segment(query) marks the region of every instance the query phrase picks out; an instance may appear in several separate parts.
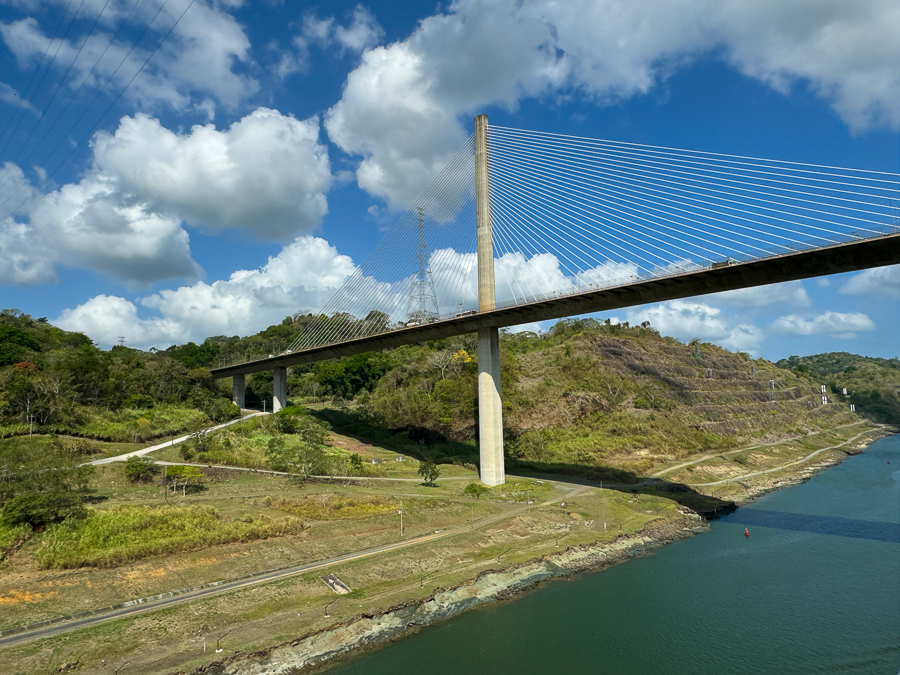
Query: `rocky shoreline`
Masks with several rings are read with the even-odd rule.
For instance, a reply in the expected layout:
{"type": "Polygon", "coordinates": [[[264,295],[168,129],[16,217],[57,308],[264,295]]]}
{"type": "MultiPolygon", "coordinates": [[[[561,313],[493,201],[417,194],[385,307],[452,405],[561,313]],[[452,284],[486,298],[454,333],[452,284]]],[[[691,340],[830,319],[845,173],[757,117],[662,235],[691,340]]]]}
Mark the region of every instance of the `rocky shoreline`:
{"type": "Polygon", "coordinates": [[[451,588],[437,589],[426,598],[390,608],[376,614],[366,614],[290,642],[259,652],[247,654],[238,653],[222,661],[210,664],[195,670],[193,674],[216,675],[286,675],[314,671],[331,662],[408,635],[422,627],[451,617],[474,607],[510,598],[549,579],[569,576],[585,570],[598,571],[636,557],[646,555],[665,544],[692,536],[709,529],[698,514],[682,508],[682,517],[676,520],[650,524],[642,530],[630,535],[621,535],[611,541],[573,547],[501,570],[486,570],[473,579],[451,588]]]}
{"type": "Polygon", "coordinates": [[[765,495],[778,490],[789,488],[807,481],[820,472],[828,468],[838,465],[848,457],[862,453],[866,447],[882,438],[900,433],[900,428],[883,425],[874,429],[866,437],[858,439],[851,448],[842,447],[833,449],[830,455],[820,460],[798,467],[790,477],[771,478],[766,475],[750,481],[736,481],[742,488],[742,493],[735,498],[735,502],[738,507],[746,505],[765,495]]]}
{"type": "MultiPolygon", "coordinates": [[[[632,535],[620,535],[611,541],[577,546],[500,570],[486,570],[473,579],[451,588],[437,589],[426,598],[395,606],[378,613],[368,613],[286,643],[253,653],[240,653],[192,671],[191,675],[294,675],[301,672],[310,673],[332,665],[334,661],[358,654],[366,650],[409,635],[422,627],[451,617],[480,605],[506,600],[549,579],[565,577],[584,571],[599,571],[633,558],[648,555],[661,546],[709,530],[706,521],[694,511],[682,506],[678,520],[650,524],[632,535]]],[[[799,467],[791,477],[769,478],[739,483],[743,489],[736,502],[740,507],[766,494],[805,482],[820,471],[840,463],[847,457],[859,453],[876,440],[900,430],[883,427],[849,449],[835,450],[832,455],[813,464],[799,467]]]]}

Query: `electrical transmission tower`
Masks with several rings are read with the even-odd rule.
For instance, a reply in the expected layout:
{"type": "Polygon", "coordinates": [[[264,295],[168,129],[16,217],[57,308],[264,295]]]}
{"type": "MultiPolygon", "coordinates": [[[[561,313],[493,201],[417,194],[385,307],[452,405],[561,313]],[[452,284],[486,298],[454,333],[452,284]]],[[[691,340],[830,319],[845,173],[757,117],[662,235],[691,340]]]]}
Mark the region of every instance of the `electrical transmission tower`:
{"type": "Polygon", "coordinates": [[[407,312],[407,325],[419,325],[439,320],[440,316],[434,283],[428,261],[428,251],[425,237],[424,218],[423,210],[420,206],[417,210],[418,218],[418,242],[416,252],[417,272],[410,291],[407,312]]]}

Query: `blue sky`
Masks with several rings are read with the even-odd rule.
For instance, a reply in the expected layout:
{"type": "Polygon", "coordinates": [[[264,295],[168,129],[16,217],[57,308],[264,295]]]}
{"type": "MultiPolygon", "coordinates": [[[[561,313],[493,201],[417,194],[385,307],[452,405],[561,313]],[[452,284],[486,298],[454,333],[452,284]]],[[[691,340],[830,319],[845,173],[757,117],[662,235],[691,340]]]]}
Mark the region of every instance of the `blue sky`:
{"type": "MultiPolygon", "coordinates": [[[[656,0],[401,2],[244,2],[240,0],[0,0],[0,307],[14,307],[86,334],[105,347],[124,335],[130,345],[149,349],[220,334],[251,334],[300,309],[320,308],[469,135],[474,115],[487,112],[492,124],[621,141],[891,172],[900,172],[900,11],[894,1],[656,0]]],[[[615,312],[619,320],[646,321],[681,339],[701,338],[768,358],[840,350],[887,357],[900,354],[900,268],[895,267],[615,312]]]]}

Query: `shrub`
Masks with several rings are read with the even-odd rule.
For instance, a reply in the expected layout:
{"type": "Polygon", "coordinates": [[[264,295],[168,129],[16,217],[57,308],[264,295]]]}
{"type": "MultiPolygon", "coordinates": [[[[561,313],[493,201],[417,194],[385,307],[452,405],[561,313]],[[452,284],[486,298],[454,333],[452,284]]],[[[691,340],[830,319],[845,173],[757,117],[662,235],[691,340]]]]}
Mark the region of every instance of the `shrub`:
{"type": "Polygon", "coordinates": [[[196,550],[210,546],[238,541],[247,542],[270,537],[298,534],[305,528],[301,520],[294,518],[275,520],[261,515],[251,522],[239,520],[224,521],[217,510],[208,506],[172,507],[123,506],[91,512],[87,518],[75,521],[71,520],[49,527],[36,550],[36,556],[42,568],[74,568],[87,565],[109,567],[136,561],[149,556],[196,550]]]}
{"type": "Polygon", "coordinates": [[[23,525],[28,525],[36,529],[52,523],[59,523],[69,518],[78,518],[84,516],[85,512],[81,497],[78,493],[66,491],[54,491],[42,493],[25,493],[18,495],[7,501],[0,513],[0,523],[5,526],[12,527],[23,525]]]}
{"type": "Polygon", "coordinates": [[[472,482],[465,487],[463,491],[466,495],[480,499],[482,496],[490,493],[490,489],[480,483],[472,482]]]}
{"type": "Polygon", "coordinates": [[[160,470],[153,460],[147,457],[134,456],[126,460],[124,470],[126,480],[133,483],[150,481],[160,470]]]}

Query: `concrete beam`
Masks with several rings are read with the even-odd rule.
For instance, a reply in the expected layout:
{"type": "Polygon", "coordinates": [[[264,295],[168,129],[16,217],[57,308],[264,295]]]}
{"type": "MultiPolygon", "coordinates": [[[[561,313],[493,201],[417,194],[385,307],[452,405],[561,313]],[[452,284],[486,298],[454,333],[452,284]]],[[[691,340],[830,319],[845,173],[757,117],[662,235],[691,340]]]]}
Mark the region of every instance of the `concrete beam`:
{"type": "Polygon", "coordinates": [[[234,404],[243,409],[245,406],[245,374],[236,374],[232,376],[233,402],[234,404]]]}
{"type": "Polygon", "coordinates": [[[277,412],[287,406],[286,385],[287,367],[275,367],[273,370],[273,400],[272,413],[277,412]]]}
{"type": "Polygon", "coordinates": [[[230,377],[236,374],[268,371],[276,367],[297,365],[434,340],[475,332],[482,328],[510,326],[595,312],[608,311],[639,305],[712,293],[855,271],[900,263],[900,232],[873,238],[791,253],[712,269],[706,268],[645,281],[630,282],[598,290],[588,290],[559,298],[553,297],[458,318],[453,318],[308,350],[210,370],[214,378],[230,377]]]}

